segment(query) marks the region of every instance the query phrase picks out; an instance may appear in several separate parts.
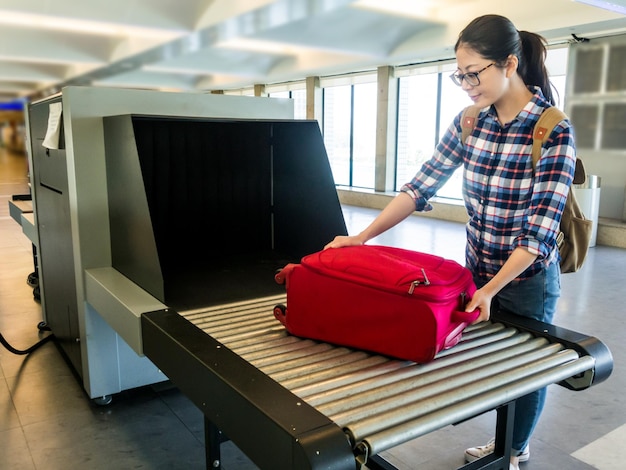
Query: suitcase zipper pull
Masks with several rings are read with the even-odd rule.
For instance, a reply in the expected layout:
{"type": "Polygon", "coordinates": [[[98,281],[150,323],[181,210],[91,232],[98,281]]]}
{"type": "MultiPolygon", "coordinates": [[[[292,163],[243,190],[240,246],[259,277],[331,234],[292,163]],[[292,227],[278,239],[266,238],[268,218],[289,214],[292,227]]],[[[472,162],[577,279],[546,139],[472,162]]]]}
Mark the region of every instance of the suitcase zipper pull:
{"type": "Polygon", "coordinates": [[[420,286],[418,285],[422,284],[426,286],[430,285],[430,282],[428,278],[424,269],[425,268],[421,268],[422,273],[424,278],[423,281],[418,280],[412,281],[410,285],[408,291],[409,295],[412,295],[414,291],[415,287],[420,286]]]}

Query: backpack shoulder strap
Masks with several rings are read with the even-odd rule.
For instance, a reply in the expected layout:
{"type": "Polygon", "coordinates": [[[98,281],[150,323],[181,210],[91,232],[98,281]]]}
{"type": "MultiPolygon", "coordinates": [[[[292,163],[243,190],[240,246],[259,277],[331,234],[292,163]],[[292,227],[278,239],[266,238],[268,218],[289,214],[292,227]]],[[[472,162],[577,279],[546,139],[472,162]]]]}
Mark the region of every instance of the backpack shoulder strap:
{"type": "Polygon", "coordinates": [[[537,162],[541,156],[541,149],[543,144],[548,138],[550,134],[557,124],[567,117],[563,112],[556,107],[552,106],[543,110],[543,111],[535,125],[533,132],[533,145],[532,150],[533,168],[536,166],[537,162]]]}
{"type": "MultiPolygon", "coordinates": [[[[533,168],[536,167],[537,162],[541,156],[541,150],[542,146],[558,123],[567,118],[566,114],[557,108],[553,106],[544,110],[535,125],[533,132],[533,145],[532,150],[533,168]]],[[[586,179],[586,174],[582,160],[577,157],[576,162],[573,184],[583,184],[586,179]]]]}
{"type": "Polygon", "coordinates": [[[476,125],[476,119],[481,109],[476,106],[467,106],[463,111],[461,117],[461,125],[462,131],[461,140],[464,145],[467,138],[471,134],[474,129],[476,125]]]}

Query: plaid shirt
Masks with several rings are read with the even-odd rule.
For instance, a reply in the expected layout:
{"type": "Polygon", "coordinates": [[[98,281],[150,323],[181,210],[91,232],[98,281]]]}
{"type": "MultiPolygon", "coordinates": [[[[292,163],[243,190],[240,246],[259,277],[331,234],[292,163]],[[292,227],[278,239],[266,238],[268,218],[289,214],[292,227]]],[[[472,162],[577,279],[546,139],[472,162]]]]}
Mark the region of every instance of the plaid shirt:
{"type": "Polygon", "coordinates": [[[502,127],[497,120],[494,107],[483,109],[477,119],[475,128],[464,144],[460,140],[461,135],[460,114],[456,117],[438,145],[432,158],[425,163],[413,179],[400,189],[414,198],[417,211],[427,211],[433,209],[428,201],[460,165],[464,166],[463,195],[469,218],[467,226],[466,264],[473,274],[488,280],[496,274],[515,248],[521,247],[538,256],[534,263],[516,279],[519,280],[529,278],[559,259],[556,243],[562,212],[574,174],[576,154],[572,128],[568,120],[564,120],[555,127],[542,149],[542,156],[534,170],[532,163],[532,130],[543,110],[549,106],[538,87],[533,97],[513,121],[502,127]]]}

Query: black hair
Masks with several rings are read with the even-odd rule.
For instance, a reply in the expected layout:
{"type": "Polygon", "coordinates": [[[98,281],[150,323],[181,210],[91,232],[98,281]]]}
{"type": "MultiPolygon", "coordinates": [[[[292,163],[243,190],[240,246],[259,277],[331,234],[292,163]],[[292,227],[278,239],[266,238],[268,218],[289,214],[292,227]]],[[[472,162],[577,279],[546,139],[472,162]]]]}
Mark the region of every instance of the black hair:
{"type": "Polygon", "coordinates": [[[539,86],[548,102],[555,104],[551,85],[545,63],[546,54],[545,39],[538,34],[526,31],[518,31],[510,20],[500,15],[484,15],[473,20],[460,33],[454,49],[455,51],[462,46],[467,46],[486,58],[495,62],[496,66],[504,67],[510,54],[518,58],[518,72],[527,86],[539,86]]]}

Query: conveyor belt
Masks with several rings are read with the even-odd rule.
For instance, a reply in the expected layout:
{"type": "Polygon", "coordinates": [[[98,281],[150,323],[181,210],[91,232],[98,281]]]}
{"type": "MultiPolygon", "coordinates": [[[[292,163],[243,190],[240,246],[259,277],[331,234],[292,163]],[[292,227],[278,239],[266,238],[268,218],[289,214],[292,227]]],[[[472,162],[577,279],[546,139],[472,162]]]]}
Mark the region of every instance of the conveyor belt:
{"type": "Polygon", "coordinates": [[[450,424],[455,423],[492,409],[545,386],[594,370],[595,358],[554,342],[497,322],[489,322],[469,327],[458,346],[440,353],[434,361],[422,365],[291,336],[274,318],[272,312],[274,305],[285,301],[283,295],[179,313],[185,318],[323,414],[343,429],[356,453],[373,455],[450,424]]]}

